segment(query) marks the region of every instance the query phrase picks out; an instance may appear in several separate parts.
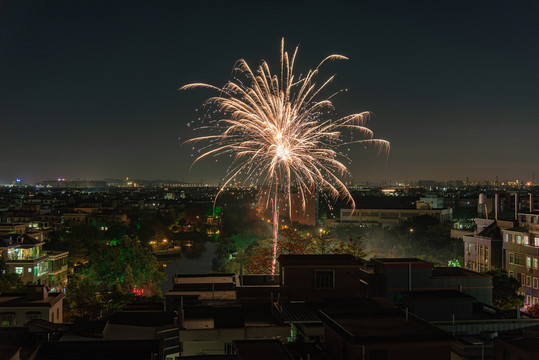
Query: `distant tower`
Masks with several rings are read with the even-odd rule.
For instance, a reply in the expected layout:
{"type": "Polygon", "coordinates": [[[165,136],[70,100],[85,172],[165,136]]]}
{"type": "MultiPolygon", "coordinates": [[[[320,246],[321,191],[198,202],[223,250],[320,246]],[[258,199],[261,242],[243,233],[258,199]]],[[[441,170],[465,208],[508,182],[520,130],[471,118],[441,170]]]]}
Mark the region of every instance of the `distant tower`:
{"type": "Polygon", "coordinates": [[[496,182],[495,182],[497,186],[499,184],[499,180],[497,175],[496,177],[496,182]]]}

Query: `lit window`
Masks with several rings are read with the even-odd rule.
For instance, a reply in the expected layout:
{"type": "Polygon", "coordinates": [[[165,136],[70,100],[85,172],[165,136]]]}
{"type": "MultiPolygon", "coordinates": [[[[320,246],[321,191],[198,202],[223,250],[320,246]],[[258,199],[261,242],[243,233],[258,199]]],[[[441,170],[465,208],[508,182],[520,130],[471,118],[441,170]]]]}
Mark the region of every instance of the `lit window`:
{"type": "Polygon", "coordinates": [[[23,274],[23,267],[15,267],[15,273],[21,275],[23,274]]]}
{"type": "Polygon", "coordinates": [[[531,268],[532,264],[531,266],[531,257],[526,257],[526,266],[529,268],[531,268]]]}
{"type": "Polygon", "coordinates": [[[509,242],[510,235],[507,233],[505,235],[505,242],[509,242]]]}
{"type": "Polygon", "coordinates": [[[518,245],[522,244],[522,237],[521,235],[517,235],[516,238],[516,244],[520,244],[518,245]]]}
{"type": "Polygon", "coordinates": [[[28,267],[30,268],[27,268],[28,273],[31,273],[32,272],[32,268],[28,267]]]}
{"type": "Polygon", "coordinates": [[[534,239],[534,244],[535,246],[539,246],[539,237],[536,236],[534,239]]]}
{"type": "Polygon", "coordinates": [[[524,245],[529,245],[529,239],[528,235],[524,235],[523,241],[524,245]]]}
{"type": "Polygon", "coordinates": [[[529,276],[526,276],[526,285],[527,287],[531,287],[531,276],[527,275],[529,276]]]}
{"type": "Polygon", "coordinates": [[[534,269],[538,269],[539,265],[539,262],[537,258],[534,258],[533,261],[533,267],[534,269]]]}

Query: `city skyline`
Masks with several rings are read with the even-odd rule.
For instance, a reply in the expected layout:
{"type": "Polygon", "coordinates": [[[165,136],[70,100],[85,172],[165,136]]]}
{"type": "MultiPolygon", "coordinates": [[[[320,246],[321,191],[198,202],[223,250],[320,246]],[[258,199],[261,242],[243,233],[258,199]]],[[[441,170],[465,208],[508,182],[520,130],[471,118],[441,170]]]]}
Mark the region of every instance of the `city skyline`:
{"type": "Polygon", "coordinates": [[[221,85],[227,81],[237,58],[243,58],[252,63],[264,58],[276,68],[280,40],[283,36],[292,47],[300,43],[299,69],[308,69],[326,54],[337,53],[350,57],[350,61],[329,64],[329,73],[338,73],[333,87],[350,89],[334,99],[340,114],[369,110],[376,116],[367,124],[379,137],[391,141],[392,147],[388,160],[374,152],[352,151],[350,168],[354,181],[402,180],[509,179],[530,180],[538,170],[534,140],[539,129],[535,118],[539,111],[537,86],[539,51],[534,42],[538,35],[537,6],[531,2],[509,5],[502,1],[468,4],[461,1],[444,6],[437,4],[365,3],[304,8],[297,4],[267,8],[261,3],[248,8],[206,2],[161,4],[101,3],[91,6],[72,3],[15,3],[2,5],[0,27],[4,35],[0,40],[0,115],[4,124],[0,139],[5,157],[0,165],[0,183],[8,183],[19,177],[30,183],[48,179],[159,178],[218,183],[224,171],[211,162],[197,164],[190,173],[191,149],[181,143],[198,135],[190,124],[198,118],[195,109],[209,93],[191,94],[177,91],[184,84],[200,81],[221,85]],[[279,15],[284,11],[303,17],[295,20],[279,15]],[[273,26],[254,26],[252,18],[257,13],[256,21],[273,26]]]}

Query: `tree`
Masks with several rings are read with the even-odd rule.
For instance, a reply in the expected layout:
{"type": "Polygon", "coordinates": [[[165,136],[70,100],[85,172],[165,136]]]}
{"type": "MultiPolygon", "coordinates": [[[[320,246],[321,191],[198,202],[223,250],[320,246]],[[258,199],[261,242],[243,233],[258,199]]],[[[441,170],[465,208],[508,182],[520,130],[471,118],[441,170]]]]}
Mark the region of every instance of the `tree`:
{"type": "Polygon", "coordinates": [[[67,318],[98,319],[103,313],[106,304],[103,303],[102,298],[99,294],[99,285],[90,277],[85,277],[80,273],[75,272],[69,275],[66,291],[67,318]]]}
{"type": "Polygon", "coordinates": [[[360,258],[364,258],[370,255],[370,252],[366,250],[364,246],[360,240],[362,238],[358,236],[355,240],[352,236],[348,241],[342,242],[339,244],[339,248],[337,249],[337,253],[342,254],[348,254],[353,256],[357,259],[360,258]]]}
{"type": "Polygon", "coordinates": [[[521,308],[524,302],[524,296],[518,295],[518,290],[522,284],[516,279],[509,276],[506,270],[502,269],[497,269],[486,272],[486,274],[492,276],[493,292],[493,305],[498,308],[506,310],[510,309],[521,308]]]}
{"type": "Polygon", "coordinates": [[[12,273],[7,273],[7,267],[4,261],[0,258],[0,292],[8,292],[17,291],[21,290],[24,286],[24,284],[21,279],[20,275],[12,273]]]}
{"type": "Polygon", "coordinates": [[[531,316],[535,318],[539,318],[539,303],[536,303],[527,309],[526,313],[531,316]]]}
{"type": "Polygon", "coordinates": [[[318,231],[318,233],[312,236],[308,239],[309,243],[308,247],[309,253],[314,254],[321,254],[319,255],[339,253],[339,250],[342,244],[332,233],[325,231],[318,231]]]}
{"type": "Polygon", "coordinates": [[[149,248],[138,240],[127,236],[122,236],[115,245],[109,244],[110,245],[103,244],[98,251],[91,252],[89,270],[86,275],[92,277],[97,282],[102,293],[118,293],[122,295],[128,295],[132,293],[134,286],[145,289],[145,293],[149,295],[153,295],[160,292],[156,284],[165,276],[157,269],[157,262],[155,257],[149,248]]]}

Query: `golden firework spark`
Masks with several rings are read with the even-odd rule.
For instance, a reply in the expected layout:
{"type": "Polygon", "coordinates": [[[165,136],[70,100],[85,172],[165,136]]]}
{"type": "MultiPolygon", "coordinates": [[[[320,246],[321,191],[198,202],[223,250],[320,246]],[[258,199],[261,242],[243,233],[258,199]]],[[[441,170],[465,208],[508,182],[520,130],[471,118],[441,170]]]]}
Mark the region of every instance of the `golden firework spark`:
{"type": "Polygon", "coordinates": [[[334,197],[345,196],[355,208],[354,200],[341,179],[349,172],[343,161],[350,158],[340,149],[344,146],[356,143],[373,144],[381,151],[389,151],[389,143],[384,140],[374,139],[372,131],[364,126],[370,112],[357,113],[336,119],[332,119],[333,107],[331,97],[318,100],[321,92],[333,81],[335,74],[317,86],[316,80],[321,66],[328,61],[348,58],[340,55],[331,55],[322,60],[315,69],[310,69],[304,77],[293,74],[298,47],[291,56],[284,50],[284,38],[281,45],[280,74],[272,74],[266,61],[262,61],[254,72],[243,58],[238,61],[235,68],[241,77],[236,77],[221,88],[203,83],[196,83],[183,86],[181,90],[203,87],[218,91],[219,95],[207,99],[204,105],[216,109],[219,117],[204,127],[212,129],[216,134],[193,138],[187,142],[208,142],[201,150],[202,154],[194,162],[209,156],[230,155],[233,159],[225,177],[221,191],[235,179],[241,177],[245,183],[257,183],[271,190],[266,192],[266,206],[273,193],[274,229],[278,226],[277,192],[281,186],[288,195],[296,188],[305,208],[306,198],[321,188],[327,188],[334,197]],[[360,135],[360,139],[353,139],[353,134],[360,135]],[[352,135],[345,138],[345,133],[352,135]]]}

